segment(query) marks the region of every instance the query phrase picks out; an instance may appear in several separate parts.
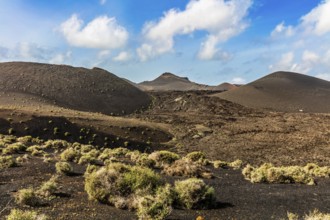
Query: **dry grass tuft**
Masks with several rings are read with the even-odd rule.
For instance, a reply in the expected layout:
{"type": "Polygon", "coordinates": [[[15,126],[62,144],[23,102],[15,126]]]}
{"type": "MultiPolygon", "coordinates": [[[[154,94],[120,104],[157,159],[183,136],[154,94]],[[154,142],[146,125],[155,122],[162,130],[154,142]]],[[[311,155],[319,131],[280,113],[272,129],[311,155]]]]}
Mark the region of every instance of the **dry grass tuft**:
{"type": "Polygon", "coordinates": [[[210,170],[209,170],[199,163],[193,162],[184,158],[177,160],[172,164],[164,168],[163,173],[170,176],[178,176],[191,177],[206,178],[208,179],[213,178],[213,175],[210,170]]]}

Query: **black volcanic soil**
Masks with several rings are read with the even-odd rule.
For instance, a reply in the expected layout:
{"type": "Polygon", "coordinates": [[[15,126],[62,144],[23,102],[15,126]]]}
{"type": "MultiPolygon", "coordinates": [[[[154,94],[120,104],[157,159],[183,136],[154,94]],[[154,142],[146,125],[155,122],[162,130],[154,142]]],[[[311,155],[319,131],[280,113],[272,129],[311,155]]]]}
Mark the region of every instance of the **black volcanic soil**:
{"type": "MultiPolygon", "coordinates": [[[[5,133],[13,127],[17,135],[31,134],[45,138],[64,138],[71,142],[78,141],[81,128],[90,129],[85,141],[91,141],[100,146],[105,144],[105,137],[109,137],[111,147],[121,145],[128,141],[131,149],[151,151],[161,149],[169,149],[182,155],[195,150],[201,150],[207,154],[208,158],[230,161],[237,159],[256,165],[267,162],[271,162],[277,165],[304,165],[309,162],[314,162],[320,165],[330,165],[330,114],[269,112],[245,107],[213,96],[213,92],[193,91],[195,92],[152,92],[148,94],[153,97],[153,104],[148,110],[123,117],[113,117],[100,114],[75,111],[44,103],[34,99],[34,106],[20,101],[18,105],[14,105],[17,100],[12,97],[0,98],[6,102],[0,113],[1,132],[5,133]],[[54,136],[54,126],[61,128],[59,133],[54,136]],[[71,136],[65,136],[63,132],[70,132],[71,136]],[[98,135],[92,140],[93,134],[98,135]]],[[[243,179],[241,171],[218,169],[213,170],[217,178],[205,181],[216,188],[218,206],[210,210],[174,210],[168,219],[194,219],[200,215],[208,219],[284,219],[288,210],[302,215],[316,209],[330,213],[330,179],[317,179],[317,185],[309,186],[298,184],[253,184],[243,179]]],[[[35,209],[49,215],[54,219],[137,219],[133,212],[122,210],[95,202],[89,201],[84,191],[83,180],[84,166],[74,165],[76,175],[61,177],[57,198],[48,202],[46,206],[35,209]]],[[[44,163],[41,158],[33,157],[20,167],[0,170],[0,219],[4,219],[12,208],[31,209],[14,204],[13,195],[18,189],[39,185],[55,173],[54,163],[44,163]]],[[[170,182],[180,178],[162,176],[170,182]]]]}
{"type": "Polygon", "coordinates": [[[211,159],[232,160],[240,159],[247,163],[258,165],[266,162],[270,162],[279,165],[303,165],[310,162],[326,165],[330,165],[330,114],[302,113],[292,113],[270,112],[249,108],[224,100],[212,95],[212,92],[156,92],[150,93],[155,97],[154,108],[133,116],[151,122],[162,122],[170,125],[170,131],[175,138],[171,142],[177,152],[185,153],[197,150],[204,151],[211,159]]]}
{"type": "Polygon", "coordinates": [[[90,69],[74,67],[63,65],[55,65],[35,63],[13,62],[7,63],[0,63],[0,90],[1,96],[8,96],[13,98],[18,97],[24,97],[26,102],[37,100],[45,103],[78,110],[96,112],[101,112],[110,115],[121,115],[133,112],[149,106],[151,100],[148,95],[122,79],[102,69],[96,68],[90,69]]]}
{"type": "MultiPolygon", "coordinates": [[[[316,208],[323,212],[330,212],[330,194],[329,189],[330,179],[319,179],[317,186],[311,186],[296,184],[253,184],[245,180],[241,174],[241,171],[219,169],[213,171],[218,178],[205,181],[214,187],[217,195],[217,205],[214,209],[208,210],[174,210],[168,219],[190,220],[202,216],[206,219],[218,220],[223,219],[280,219],[285,218],[288,211],[303,215],[316,208]]],[[[76,176],[61,176],[58,183],[61,187],[57,192],[57,198],[46,202],[44,206],[32,209],[48,215],[53,219],[73,219],[77,220],[82,219],[94,219],[98,220],[111,219],[120,220],[137,219],[133,212],[125,210],[120,210],[113,207],[89,200],[84,190],[83,166],[75,165],[76,176]]],[[[55,172],[54,163],[45,163],[39,158],[34,157],[22,166],[0,171],[0,218],[3,219],[9,212],[11,208],[29,209],[29,208],[15,204],[12,198],[16,191],[22,188],[33,187],[38,187],[44,181],[48,180],[55,172]]],[[[170,182],[181,178],[165,177],[170,182]]]]}
{"type": "Polygon", "coordinates": [[[309,76],[301,74],[289,72],[276,72],[269,75],[248,84],[237,89],[222,93],[217,95],[218,97],[249,107],[256,108],[261,108],[286,112],[297,112],[301,111],[305,112],[322,113],[330,113],[330,82],[309,76]]]}

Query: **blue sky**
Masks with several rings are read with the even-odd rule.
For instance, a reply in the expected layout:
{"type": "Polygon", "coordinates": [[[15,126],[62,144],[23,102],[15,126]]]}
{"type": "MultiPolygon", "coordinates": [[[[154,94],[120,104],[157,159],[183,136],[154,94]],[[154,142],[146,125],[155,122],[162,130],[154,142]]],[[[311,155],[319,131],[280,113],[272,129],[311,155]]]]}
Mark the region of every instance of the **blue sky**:
{"type": "Polygon", "coordinates": [[[283,70],[298,72],[330,80],[330,0],[293,0],[289,1],[279,0],[141,0],[52,0],[0,0],[0,62],[13,61],[25,61],[60,64],[65,64],[90,68],[97,66],[105,69],[119,76],[138,82],[154,79],[163,72],[170,72],[183,76],[188,76],[192,81],[214,85],[224,82],[247,83],[274,71],[283,70]]]}

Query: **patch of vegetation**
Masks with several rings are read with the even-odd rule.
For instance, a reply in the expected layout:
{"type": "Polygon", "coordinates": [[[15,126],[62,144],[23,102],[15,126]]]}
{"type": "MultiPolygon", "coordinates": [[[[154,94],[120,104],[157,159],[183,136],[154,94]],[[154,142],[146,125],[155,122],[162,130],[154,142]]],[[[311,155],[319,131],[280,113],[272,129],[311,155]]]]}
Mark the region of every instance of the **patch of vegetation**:
{"type": "Polygon", "coordinates": [[[17,209],[12,209],[10,213],[6,218],[8,220],[47,220],[48,218],[47,216],[42,214],[38,214],[37,212],[33,211],[29,211],[27,210],[25,211],[17,209]]]}
{"type": "Polygon", "coordinates": [[[57,183],[58,177],[59,176],[52,176],[49,180],[43,183],[37,191],[36,193],[41,196],[45,198],[49,198],[57,191],[58,187],[57,183]]]}
{"type": "Polygon", "coordinates": [[[147,190],[151,194],[156,188],[162,184],[162,182],[159,175],[155,173],[151,170],[147,168],[126,165],[121,163],[113,163],[105,167],[101,168],[96,171],[86,175],[85,182],[85,189],[88,194],[90,199],[94,199],[104,203],[108,203],[114,205],[116,200],[118,197],[123,198],[129,200],[132,195],[138,191],[147,190]]]}
{"type": "Polygon", "coordinates": [[[80,156],[80,155],[79,151],[78,151],[73,148],[68,148],[62,152],[60,156],[61,160],[69,162],[75,161],[79,160],[80,156]]]}
{"type": "Polygon", "coordinates": [[[37,196],[33,188],[30,188],[26,189],[22,189],[17,192],[15,196],[15,200],[17,204],[25,205],[33,207],[40,205],[40,200],[37,196]]]}
{"type": "Polygon", "coordinates": [[[223,161],[219,160],[215,160],[217,161],[213,161],[213,164],[214,168],[232,168],[236,170],[241,169],[243,164],[244,163],[240,160],[236,160],[232,162],[223,161]]]}
{"type": "Polygon", "coordinates": [[[70,147],[71,144],[68,142],[64,140],[49,140],[44,143],[46,150],[47,149],[65,149],[69,147],[70,147]]]}
{"type": "Polygon", "coordinates": [[[301,219],[306,220],[330,220],[330,213],[322,213],[318,210],[316,209],[312,212],[311,212],[303,217],[304,218],[300,218],[299,215],[292,213],[288,212],[287,216],[288,218],[288,220],[297,220],[301,219]]]}
{"type": "Polygon", "coordinates": [[[280,167],[276,167],[268,163],[266,163],[256,168],[248,165],[244,168],[242,172],[245,178],[253,183],[301,183],[309,185],[313,185],[315,184],[314,180],[310,174],[302,167],[296,166],[280,167]]]}
{"type": "Polygon", "coordinates": [[[195,152],[188,153],[184,158],[190,161],[204,165],[208,165],[209,162],[206,157],[205,153],[204,153],[200,151],[193,151],[195,152]]]}
{"type": "Polygon", "coordinates": [[[143,220],[147,219],[158,220],[165,219],[171,213],[172,209],[172,204],[174,200],[175,196],[175,194],[170,184],[166,184],[165,186],[162,186],[158,188],[155,194],[156,195],[148,195],[141,197],[138,199],[137,212],[139,219],[143,220]]]}
{"type": "Polygon", "coordinates": [[[55,164],[56,170],[56,172],[59,174],[67,175],[71,175],[73,172],[73,167],[69,164],[71,163],[65,162],[58,162],[55,164]]]}
{"type": "Polygon", "coordinates": [[[15,161],[12,156],[0,156],[0,170],[3,169],[17,166],[17,163],[15,161]]]}
{"type": "Polygon", "coordinates": [[[194,177],[198,177],[205,178],[209,179],[213,177],[213,175],[210,170],[209,170],[204,166],[197,162],[193,162],[184,158],[177,160],[172,164],[164,168],[163,173],[170,176],[175,176],[194,177]]]}
{"type": "Polygon", "coordinates": [[[14,143],[7,145],[7,147],[2,150],[2,153],[5,154],[13,154],[25,151],[26,150],[26,146],[23,143],[17,142],[15,143],[14,143]]]}
{"type": "Polygon", "coordinates": [[[207,185],[205,184],[204,180],[193,178],[181,181],[176,181],[174,190],[177,195],[176,198],[176,203],[179,207],[187,209],[207,209],[213,207],[216,201],[215,193],[214,188],[207,185]]]}
{"type": "Polygon", "coordinates": [[[157,167],[164,167],[164,166],[172,164],[175,161],[181,158],[180,157],[178,154],[168,151],[162,150],[164,151],[156,151],[150,154],[149,157],[151,159],[155,161],[157,167]]]}

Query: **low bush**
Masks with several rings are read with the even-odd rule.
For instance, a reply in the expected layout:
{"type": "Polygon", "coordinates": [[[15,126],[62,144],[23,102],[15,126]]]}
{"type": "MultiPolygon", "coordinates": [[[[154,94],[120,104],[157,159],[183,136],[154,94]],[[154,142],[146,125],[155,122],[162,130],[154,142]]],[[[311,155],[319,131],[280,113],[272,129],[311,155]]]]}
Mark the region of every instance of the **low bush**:
{"type": "Polygon", "coordinates": [[[272,164],[266,163],[256,168],[248,165],[244,168],[242,172],[245,178],[253,183],[301,183],[311,185],[315,185],[314,180],[309,173],[305,171],[303,167],[296,166],[280,167],[274,167],[272,164]]]}
{"type": "Polygon", "coordinates": [[[67,175],[71,175],[73,172],[73,167],[67,162],[57,162],[55,165],[56,168],[56,172],[59,174],[67,175]]]}
{"type": "Polygon", "coordinates": [[[328,166],[321,167],[316,164],[312,163],[308,163],[304,168],[305,171],[311,175],[317,177],[330,177],[330,167],[328,166]]]}
{"type": "Polygon", "coordinates": [[[101,168],[98,170],[86,175],[85,180],[85,189],[88,194],[90,199],[94,199],[104,203],[108,203],[114,205],[116,201],[116,199],[121,198],[129,199],[135,193],[140,190],[147,190],[151,194],[156,188],[162,184],[162,182],[159,175],[158,175],[151,170],[147,168],[126,165],[121,163],[113,163],[105,167],[101,168]]]}
{"type": "Polygon", "coordinates": [[[157,163],[153,160],[149,158],[149,154],[145,153],[141,153],[136,159],[135,161],[137,165],[143,166],[146,167],[153,168],[156,164],[157,163]]]}
{"type": "Polygon", "coordinates": [[[303,217],[304,218],[300,218],[299,215],[292,213],[288,212],[287,216],[288,218],[288,220],[297,220],[301,219],[306,220],[330,220],[330,214],[328,213],[322,213],[318,210],[316,209],[312,212],[311,212],[303,217]]]}
{"type": "Polygon", "coordinates": [[[213,177],[213,175],[210,170],[209,170],[205,167],[199,163],[193,162],[184,158],[182,159],[176,160],[174,163],[164,168],[163,173],[170,176],[178,176],[191,177],[195,177],[208,178],[209,179],[213,177]]]}
{"type": "Polygon", "coordinates": [[[10,213],[6,218],[8,220],[46,220],[48,219],[46,215],[40,214],[34,211],[25,211],[17,209],[12,209],[10,213]]]}
{"type": "Polygon", "coordinates": [[[242,168],[242,166],[243,162],[240,160],[236,160],[232,162],[223,161],[219,160],[215,160],[217,161],[213,161],[213,164],[214,168],[232,168],[236,170],[242,168]]]}
{"type": "Polygon", "coordinates": [[[56,192],[58,188],[57,182],[58,178],[58,176],[52,176],[49,180],[43,183],[37,191],[36,193],[41,196],[46,198],[50,198],[56,192]]]}
{"type": "Polygon", "coordinates": [[[65,149],[70,147],[71,145],[70,143],[64,140],[49,140],[44,143],[44,148],[48,149],[52,148],[50,149],[65,149]]]}
{"type": "Polygon", "coordinates": [[[172,164],[175,161],[181,158],[180,157],[178,154],[168,151],[162,150],[164,151],[156,151],[150,154],[149,157],[151,159],[155,161],[157,167],[164,167],[164,166],[172,164]]]}
{"type": "Polygon", "coordinates": [[[61,159],[61,160],[69,162],[74,161],[75,161],[79,160],[80,156],[80,155],[79,151],[78,151],[73,148],[69,148],[65,150],[61,153],[60,157],[61,159]]]}
{"type": "Polygon", "coordinates": [[[30,188],[26,189],[22,189],[17,192],[15,196],[15,200],[17,204],[25,205],[33,207],[40,205],[40,200],[37,196],[33,188],[30,188]]]}
{"type": "Polygon", "coordinates": [[[0,156],[0,170],[3,169],[17,166],[17,163],[15,161],[12,156],[0,156]]]}
{"type": "Polygon", "coordinates": [[[166,185],[158,188],[155,194],[156,195],[149,195],[143,196],[138,198],[137,207],[137,214],[140,220],[160,220],[164,219],[171,213],[172,209],[172,204],[174,200],[175,195],[171,185],[167,184],[166,185]]]}
{"type": "Polygon", "coordinates": [[[17,142],[15,143],[14,143],[7,145],[7,147],[2,150],[2,153],[5,154],[12,154],[21,152],[26,150],[26,147],[23,143],[17,142]]]}
{"type": "Polygon", "coordinates": [[[214,206],[216,201],[215,192],[213,188],[205,184],[203,180],[194,178],[190,178],[190,179],[175,182],[175,188],[174,188],[176,195],[176,205],[181,208],[190,209],[206,209],[210,208],[214,206]]]}
{"type": "Polygon", "coordinates": [[[204,153],[200,151],[196,151],[194,152],[188,153],[184,158],[193,162],[199,163],[199,164],[203,165],[207,165],[209,164],[209,160],[206,157],[205,153],[204,153]]]}

